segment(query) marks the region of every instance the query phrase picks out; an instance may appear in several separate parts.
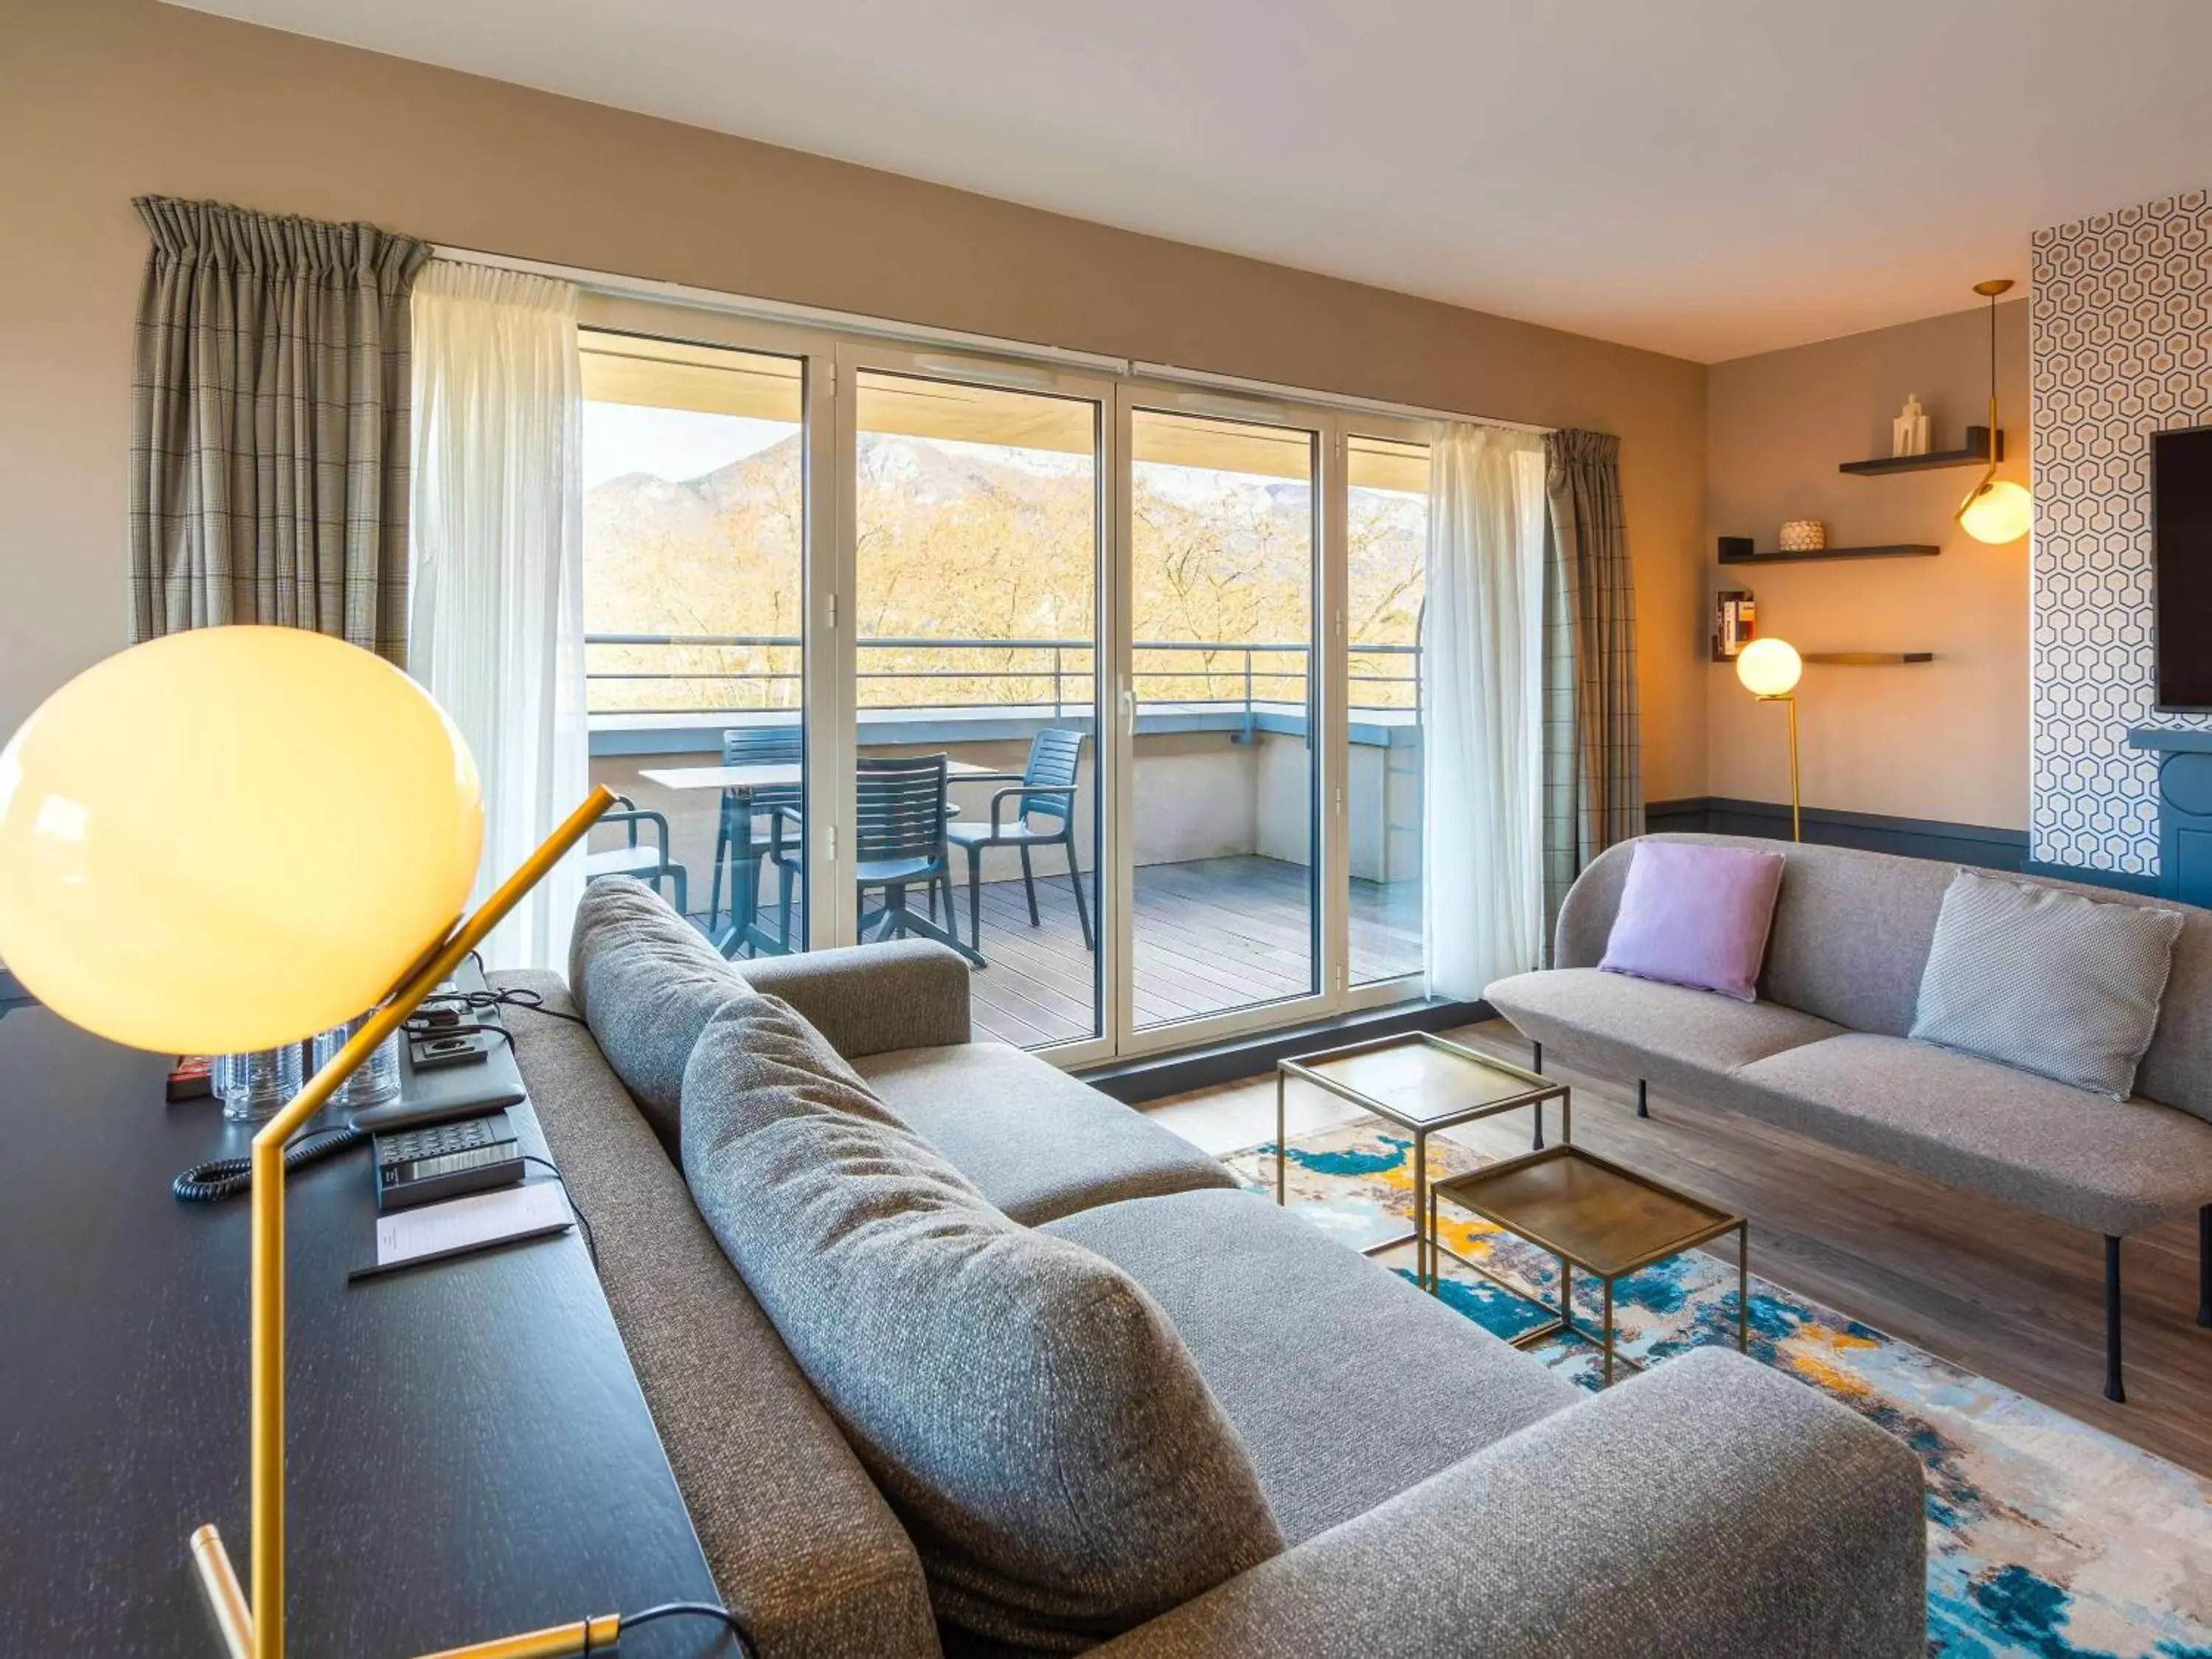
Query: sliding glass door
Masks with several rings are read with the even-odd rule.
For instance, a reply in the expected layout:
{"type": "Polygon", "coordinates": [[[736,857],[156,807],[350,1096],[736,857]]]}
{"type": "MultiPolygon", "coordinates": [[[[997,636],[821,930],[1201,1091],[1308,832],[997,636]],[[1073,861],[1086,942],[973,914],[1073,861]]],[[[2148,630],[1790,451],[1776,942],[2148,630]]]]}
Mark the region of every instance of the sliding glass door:
{"type": "Polygon", "coordinates": [[[1352,988],[1396,981],[1423,970],[1423,777],[1425,726],[1421,689],[1421,631],[1425,615],[1428,444],[1401,422],[1387,424],[1401,436],[1372,435],[1376,421],[1358,422],[1346,438],[1346,570],[1347,739],[1344,759],[1346,794],[1348,975],[1352,988]]]}
{"type": "Polygon", "coordinates": [[[1130,465],[1124,483],[1128,634],[1122,659],[1121,714],[1127,808],[1119,863],[1127,874],[1124,1047],[1154,1048],[1273,1021],[1323,993],[1322,781],[1319,646],[1322,431],[1268,407],[1163,390],[1156,402],[1139,390],[1123,397],[1130,465]]]}
{"type": "Polygon", "coordinates": [[[1108,386],[1027,366],[856,347],[841,354],[841,434],[849,538],[853,837],[845,878],[856,884],[855,936],[862,941],[932,938],[960,951],[971,964],[971,1007],[978,1036],[1020,1046],[1105,1054],[1097,708],[1108,386]]]}
{"type": "Polygon", "coordinates": [[[631,301],[590,301],[585,332],[586,595],[593,776],[632,799],[641,816],[599,831],[592,848],[655,883],[734,957],[915,938],[940,940],[968,961],[976,1033],[1079,1064],[1212,1041],[1417,994],[1422,960],[1421,693],[1428,427],[1417,422],[713,317],[631,301]]]}
{"type": "Polygon", "coordinates": [[[591,846],[602,862],[652,883],[732,954],[765,945],[802,951],[809,941],[803,884],[780,915],[766,913],[778,881],[764,852],[777,830],[805,822],[807,697],[805,603],[810,514],[806,358],[600,329],[581,333],[586,675],[594,778],[628,799],[632,810],[595,831],[591,846]]]}

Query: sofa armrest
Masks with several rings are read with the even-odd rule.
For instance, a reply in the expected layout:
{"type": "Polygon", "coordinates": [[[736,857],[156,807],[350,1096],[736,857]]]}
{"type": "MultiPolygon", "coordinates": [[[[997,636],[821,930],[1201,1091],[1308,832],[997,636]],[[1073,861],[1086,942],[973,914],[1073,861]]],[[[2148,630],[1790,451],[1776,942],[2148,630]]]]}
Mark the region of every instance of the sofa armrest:
{"type": "Polygon", "coordinates": [[[1564,1410],[1096,1650],[1101,1659],[1182,1659],[1182,1656],[1295,1656],[1297,1659],[1407,1659],[1511,1655],[1516,1659],[1904,1659],[1925,1654],[1925,1527],[1921,1466],[1905,1446],[1810,1389],[1728,1352],[1702,1350],[1564,1410]]]}
{"type": "Polygon", "coordinates": [[[753,988],[787,1001],[848,1060],[901,1049],[963,1044],[970,1041],[969,966],[957,953],[932,940],[901,940],[878,945],[842,947],[795,955],[746,959],[734,964],[753,988]]]}

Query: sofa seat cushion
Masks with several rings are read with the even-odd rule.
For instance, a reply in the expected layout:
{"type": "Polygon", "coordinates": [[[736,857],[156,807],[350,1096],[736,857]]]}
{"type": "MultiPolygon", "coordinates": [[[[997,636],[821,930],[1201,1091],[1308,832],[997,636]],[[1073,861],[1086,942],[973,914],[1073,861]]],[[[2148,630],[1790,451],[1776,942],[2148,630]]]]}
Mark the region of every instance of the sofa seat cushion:
{"type": "Polygon", "coordinates": [[[1097,1204],[1205,1188],[1233,1188],[1236,1178],[1191,1144],[1141,1114],[1018,1049],[993,1042],[890,1052],[856,1059],[853,1066],[874,1091],[1000,1211],[1017,1222],[1032,1226],[1097,1204]]]}
{"type": "Polygon", "coordinates": [[[1482,1448],[1582,1398],[1573,1385],[1387,1268],[1327,1237],[1297,1214],[1250,1192],[1200,1191],[1115,1204],[1054,1221],[1042,1231],[1096,1251],[1128,1273],[1165,1310],[1256,1464],[1271,1510],[1292,1545],[1351,1519],[1482,1448]]]}
{"type": "Polygon", "coordinates": [[[1089,1250],[1011,1222],[875,1097],[817,1033],[780,1000],[746,993],[717,1013],[695,1046],[683,1085],[683,1168],[701,1214],[915,1539],[950,1650],[1072,1653],[1164,1611],[1278,1553],[1282,1542],[1250,1459],[1164,1312],[1129,1276],[1089,1250]]]}
{"type": "Polygon", "coordinates": [[[1841,1035],[1844,1028],[1778,1003],[1743,1003],[1711,993],[1639,980],[1588,967],[1522,974],[1492,983],[1484,997],[1521,1032],[1572,1063],[1616,1079],[1638,1078],[1690,1094],[1708,1089],[1714,1077],[1787,1050],[1841,1035]]]}
{"type": "Polygon", "coordinates": [[[2118,1237],[2193,1211],[2212,1199],[2212,1124],[2149,1100],[2115,1101],[1972,1056],[1893,1037],[1850,1033],[1759,1060],[1735,1073],[1728,1101],[1819,1137],[1960,1187],[1973,1188],[2094,1231],[2118,1237]]]}

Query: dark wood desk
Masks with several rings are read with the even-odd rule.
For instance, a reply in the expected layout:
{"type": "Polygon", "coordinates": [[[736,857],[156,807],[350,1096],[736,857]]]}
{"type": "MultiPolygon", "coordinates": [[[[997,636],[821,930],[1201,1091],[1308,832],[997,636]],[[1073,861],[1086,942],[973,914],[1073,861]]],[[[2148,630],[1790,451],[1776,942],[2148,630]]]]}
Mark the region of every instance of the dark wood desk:
{"type": "MultiPolygon", "coordinates": [[[[392,1659],[599,1613],[676,1600],[720,1601],[582,1243],[573,1233],[348,1285],[347,1272],[369,1260],[373,1201],[365,1146],[293,1176],[289,1191],[289,1647],[293,1655],[392,1659]]],[[[212,1100],[165,1106],[162,1060],[105,1044],[33,1006],[0,1017],[0,1651],[16,1656],[113,1655],[212,1659],[221,1651],[189,1568],[186,1536],[199,1522],[216,1523],[244,1576],[247,1559],[247,1205],[181,1205],[167,1188],[179,1169],[246,1148],[212,1100]]],[[[624,1659],[731,1655],[735,1644],[704,1621],[670,1620],[623,1637],[624,1659]]],[[[526,1140],[544,1148],[527,1107],[514,1109],[526,1140]]]]}

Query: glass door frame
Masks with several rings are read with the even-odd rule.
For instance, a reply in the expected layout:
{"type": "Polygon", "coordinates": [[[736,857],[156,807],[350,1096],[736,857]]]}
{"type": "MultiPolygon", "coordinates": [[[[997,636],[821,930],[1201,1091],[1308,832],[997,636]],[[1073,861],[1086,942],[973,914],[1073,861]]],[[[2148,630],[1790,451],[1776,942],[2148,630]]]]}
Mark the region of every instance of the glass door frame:
{"type": "MultiPolygon", "coordinates": [[[[865,372],[1062,398],[1091,405],[1096,434],[1093,693],[1091,715],[1096,739],[1093,756],[1094,1021],[1096,1035],[1033,1050],[1059,1066],[1073,1069],[1116,1059],[1115,1016],[1125,947],[1109,919],[1125,908],[1125,888],[1113,851],[1124,747],[1108,714],[1109,659],[1123,632],[1120,574],[1125,562],[1109,504],[1123,471],[1113,378],[1040,363],[933,348],[903,348],[893,343],[841,338],[836,343],[836,535],[827,580],[835,593],[859,592],[857,489],[859,376],[865,372]]],[[[833,650],[844,701],[837,724],[834,811],[848,847],[856,814],[854,783],[858,714],[857,600],[844,605],[833,650]]],[[[855,943],[857,916],[851,882],[840,881],[837,943],[855,943]]]]}
{"type": "MultiPolygon", "coordinates": [[[[1348,867],[1345,848],[1341,747],[1346,731],[1344,702],[1342,444],[1338,412],[1324,406],[1207,391],[1188,385],[1130,377],[1117,382],[1115,413],[1119,453],[1133,459],[1133,424],[1139,410],[1295,430],[1312,434],[1313,471],[1312,582],[1307,676],[1310,730],[1315,744],[1309,799],[1316,990],[1140,1029],[1135,1017],[1134,903],[1120,904],[1106,918],[1117,962],[1129,965],[1112,986],[1115,1059],[1129,1059],[1220,1041],[1328,1017],[1341,1006],[1349,894],[1338,876],[1348,867]]],[[[1134,668],[1134,459],[1114,476],[1115,615],[1122,622],[1113,640],[1114,724],[1117,735],[1112,849],[1117,891],[1134,896],[1136,862],[1134,762],[1139,699],[1134,668]]]]}
{"type": "MultiPolygon", "coordinates": [[[[1431,448],[1441,435],[1438,422],[1345,410],[1338,412],[1338,429],[1334,442],[1343,488],[1336,492],[1334,511],[1339,514],[1334,552],[1339,607],[1335,620],[1338,642],[1331,672],[1340,679],[1338,702],[1344,718],[1334,741],[1345,780],[1350,775],[1350,643],[1346,613],[1350,599],[1349,536],[1350,445],[1354,439],[1369,438],[1431,448]]],[[[1340,790],[1337,802],[1342,860],[1330,876],[1341,897],[1340,932],[1332,943],[1341,1012],[1353,1012],[1403,1002],[1425,994],[1425,969],[1356,985],[1351,980],[1350,895],[1350,813],[1340,790]]],[[[1427,921],[1427,833],[1422,825],[1422,928],[1425,945],[1427,921]]],[[[1416,653],[1416,676],[1420,673],[1424,659],[1416,653]]],[[[1426,706],[1417,692],[1417,708],[1426,706]]],[[[1389,835],[1386,803],[1384,836],[1389,835]]]]}
{"type": "MultiPolygon", "coordinates": [[[[706,308],[588,293],[579,295],[578,327],[752,352],[798,362],[802,368],[803,489],[800,714],[805,747],[802,771],[806,878],[802,907],[803,950],[817,950],[849,940],[852,931],[852,893],[844,890],[842,920],[838,916],[836,883],[828,895],[820,894],[813,874],[825,867],[836,843],[836,818],[821,809],[820,781],[837,777],[835,738],[842,726],[846,682],[837,672],[835,591],[823,579],[823,557],[837,522],[834,337],[818,331],[756,320],[706,308]]],[[[849,812],[850,778],[844,789],[849,812]]]]}

